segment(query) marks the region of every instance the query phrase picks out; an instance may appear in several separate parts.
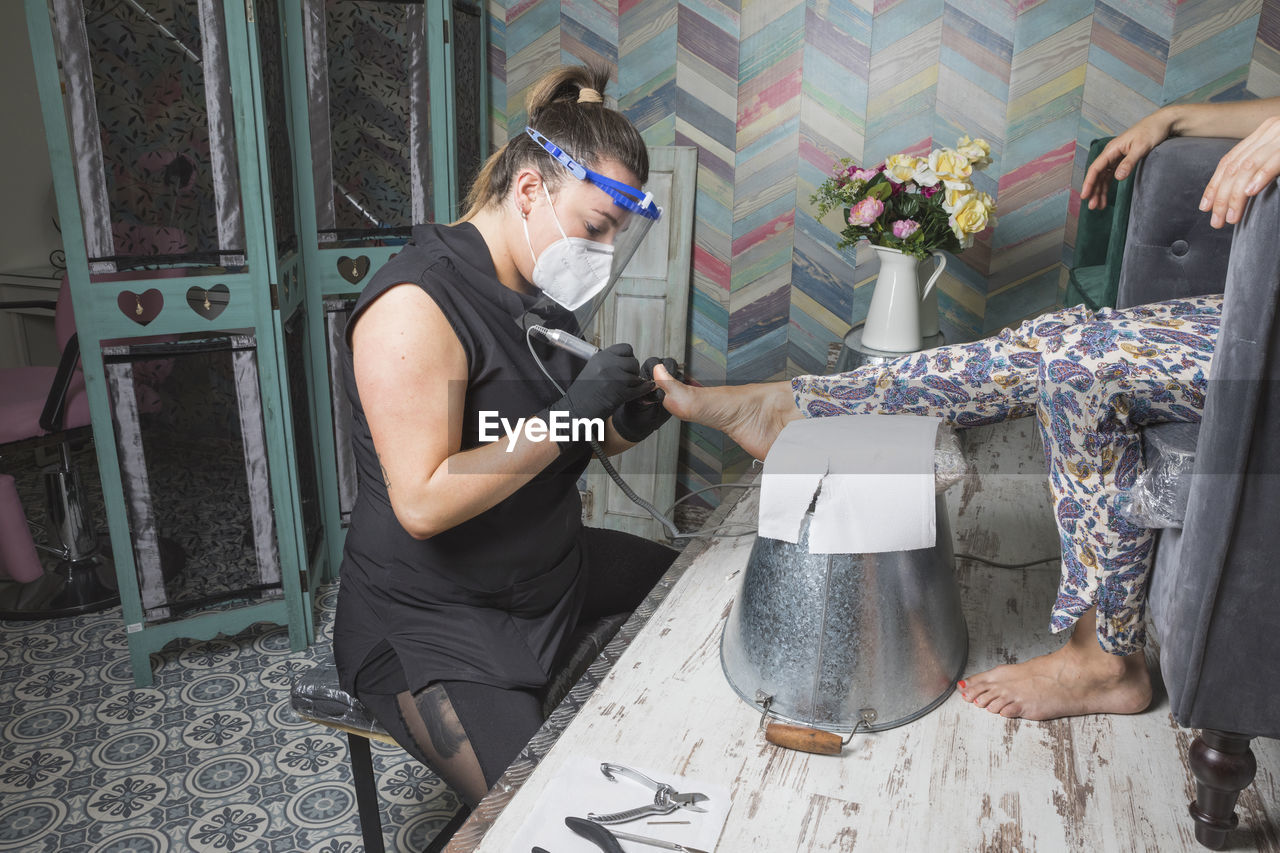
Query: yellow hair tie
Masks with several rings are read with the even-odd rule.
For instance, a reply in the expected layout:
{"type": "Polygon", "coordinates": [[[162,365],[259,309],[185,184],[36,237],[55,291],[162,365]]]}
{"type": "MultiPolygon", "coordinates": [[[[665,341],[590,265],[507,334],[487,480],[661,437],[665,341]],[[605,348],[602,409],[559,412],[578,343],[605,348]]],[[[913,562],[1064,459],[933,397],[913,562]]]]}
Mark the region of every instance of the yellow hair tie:
{"type": "Polygon", "coordinates": [[[581,104],[586,103],[602,103],[604,99],[600,92],[592,88],[584,87],[580,90],[577,103],[581,104]]]}

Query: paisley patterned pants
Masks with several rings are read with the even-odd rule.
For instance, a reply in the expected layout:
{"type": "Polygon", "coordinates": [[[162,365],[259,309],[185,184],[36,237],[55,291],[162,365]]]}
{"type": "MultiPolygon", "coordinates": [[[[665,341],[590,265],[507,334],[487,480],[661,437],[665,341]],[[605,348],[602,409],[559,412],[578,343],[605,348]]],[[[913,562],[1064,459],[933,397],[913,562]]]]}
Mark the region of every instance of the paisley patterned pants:
{"type": "Polygon", "coordinates": [[[1050,313],[978,342],[945,346],[833,376],[801,376],[791,381],[796,403],[807,417],[857,413],[895,413],[938,416],[959,429],[1036,414],[1045,450],[1062,552],[1062,577],[1050,624],[1054,632],[1068,629],[1089,607],[1097,605],[1097,635],[1102,648],[1116,655],[1131,654],[1143,646],[1146,589],[1152,557],[1153,531],[1130,524],[1116,509],[1116,497],[1130,488],[1143,465],[1138,427],[1159,422],[1200,420],[1221,312],[1221,296],[1208,296],[1115,310],[1090,311],[1082,306],[1050,313]]]}

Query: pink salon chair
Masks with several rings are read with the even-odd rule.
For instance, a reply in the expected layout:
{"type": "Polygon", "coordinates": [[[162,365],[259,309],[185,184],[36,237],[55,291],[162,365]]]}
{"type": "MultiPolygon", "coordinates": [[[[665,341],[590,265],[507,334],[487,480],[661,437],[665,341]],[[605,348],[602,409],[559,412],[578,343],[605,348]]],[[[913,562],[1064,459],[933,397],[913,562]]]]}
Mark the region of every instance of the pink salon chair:
{"type": "Polygon", "coordinates": [[[9,578],[0,597],[0,619],[35,619],[98,611],[119,603],[112,561],[100,547],[79,475],[73,463],[71,445],[90,439],[88,401],[82,373],[68,281],[64,278],[56,301],[0,302],[0,310],[37,307],[55,309],[55,333],[61,356],[58,367],[25,367],[0,369],[0,537],[0,575],[9,578]],[[58,460],[41,468],[45,502],[45,545],[35,545],[11,472],[41,449],[54,449],[58,460]],[[57,567],[46,574],[36,554],[36,547],[56,555],[57,567]]]}

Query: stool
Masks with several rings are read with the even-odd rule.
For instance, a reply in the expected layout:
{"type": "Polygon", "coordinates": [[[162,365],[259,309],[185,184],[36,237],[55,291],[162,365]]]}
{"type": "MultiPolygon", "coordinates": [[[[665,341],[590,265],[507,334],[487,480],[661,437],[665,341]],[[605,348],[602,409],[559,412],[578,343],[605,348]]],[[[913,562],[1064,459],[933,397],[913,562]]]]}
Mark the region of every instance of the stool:
{"type": "MultiPolygon", "coordinates": [[[[384,842],[369,740],[395,744],[394,740],[359,700],[340,687],[336,667],[331,664],[320,664],[300,676],[291,688],[291,707],[303,719],[346,733],[348,741],[358,812],[366,853],[384,853],[384,842]]],[[[618,614],[587,624],[571,637],[568,648],[544,690],[543,717],[549,716],[630,615],[618,614]]],[[[426,853],[441,850],[467,817],[469,810],[464,809],[450,820],[427,849],[426,853]]]]}

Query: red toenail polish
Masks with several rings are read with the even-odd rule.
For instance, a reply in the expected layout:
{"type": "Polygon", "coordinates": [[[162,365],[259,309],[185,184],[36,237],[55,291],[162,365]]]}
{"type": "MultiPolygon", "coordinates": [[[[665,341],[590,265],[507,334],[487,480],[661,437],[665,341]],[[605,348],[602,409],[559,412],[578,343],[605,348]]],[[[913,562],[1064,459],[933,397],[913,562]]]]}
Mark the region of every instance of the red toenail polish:
{"type": "Polygon", "coordinates": [[[958,686],[963,689],[967,686],[965,680],[961,680],[958,682],[958,686]]]}

